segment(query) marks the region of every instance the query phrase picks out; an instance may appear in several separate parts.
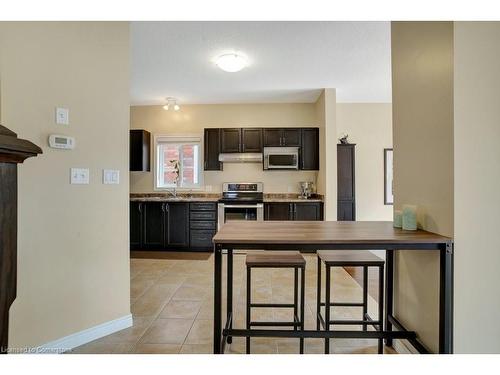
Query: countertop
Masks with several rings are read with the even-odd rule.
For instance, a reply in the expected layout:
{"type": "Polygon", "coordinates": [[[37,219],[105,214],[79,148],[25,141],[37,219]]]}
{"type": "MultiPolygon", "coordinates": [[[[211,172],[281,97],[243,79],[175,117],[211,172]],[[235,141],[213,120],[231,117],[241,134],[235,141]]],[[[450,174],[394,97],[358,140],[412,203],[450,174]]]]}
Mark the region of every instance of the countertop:
{"type": "MultiPolygon", "coordinates": [[[[179,193],[176,197],[163,193],[143,193],[139,194],[130,194],[130,201],[140,201],[144,202],[148,201],[157,202],[216,202],[221,198],[220,194],[197,193],[189,194],[190,195],[179,193]]],[[[323,202],[322,196],[318,196],[313,198],[305,199],[298,198],[298,194],[276,194],[278,193],[268,194],[264,193],[264,203],[277,203],[300,202],[323,202]]]]}

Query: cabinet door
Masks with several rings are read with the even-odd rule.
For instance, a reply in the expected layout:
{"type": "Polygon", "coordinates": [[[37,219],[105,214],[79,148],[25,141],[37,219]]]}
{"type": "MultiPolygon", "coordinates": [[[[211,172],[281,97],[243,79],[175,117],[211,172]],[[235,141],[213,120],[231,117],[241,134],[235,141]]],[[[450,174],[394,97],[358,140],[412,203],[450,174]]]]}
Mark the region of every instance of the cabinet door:
{"type": "Polygon", "coordinates": [[[319,128],[305,128],[302,129],[301,152],[301,156],[300,169],[305,170],[319,170],[319,128]]]}
{"type": "Polygon", "coordinates": [[[222,170],[222,163],[219,162],[220,144],[220,129],[204,129],[204,170],[222,170]]]}
{"type": "Polygon", "coordinates": [[[221,153],[236,153],[241,152],[241,128],[230,128],[228,129],[221,129],[221,153]]]}
{"type": "Polygon", "coordinates": [[[142,226],[143,222],[142,217],[142,208],[143,202],[131,201],[130,204],[129,216],[130,222],[130,249],[139,249],[142,244],[142,226]]]}
{"type": "Polygon", "coordinates": [[[160,202],[144,202],[143,205],[144,216],[143,235],[143,244],[145,248],[152,248],[156,249],[164,247],[164,203],[160,202]]]}
{"type": "Polygon", "coordinates": [[[262,129],[258,128],[242,128],[242,152],[254,152],[258,153],[262,152],[262,129]]]}
{"type": "Polygon", "coordinates": [[[355,195],[354,174],[354,145],[337,145],[337,181],[338,187],[337,192],[338,196],[338,200],[353,200],[355,195]]]}
{"type": "Polygon", "coordinates": [[[188,246],[189,242],[189,204],[181,202],[179,203],[169,203],[165,205],[165,213],[166,217],[165,224],[165,242],[168,248],[184,248],[188,246]]]}
{"type": "Polygon", "coordinates": [[[339,200],[337,203],[337,220],[340,221],[355,221],[355,202],[351,200],[343,201],[339,200]]]}
{"type": "Polygon", "coordinates": [[[131,171],[150,171],[150,134],[148,131],[135,129],[130,131],[129,159],[130,164],[129,167],[131,171]]]}
{"type": "Polygon", "coordinates": [[[294,220],[301,221],[318,221],[322,220],[322,204],[319,202],[306,202],[302,203],[294,203],[294,220]]]}
{"type": "Polygon", "coordinates": [[[282,146],[282,136],[283,136],[281,128],[268,128],[263,130],[263,138],[264,146],[267,147],[273,147],[282,146]]]}
{"type": "Polygon", "coordinates": [[[293,208],[291,203],[266,203],[265,205],[264,220],[270,220],[283,221],[292,220],[292,210],[293,208]]]}
{"type": "Polygon", "coordinates": [[[282,146],[296,147],[300,147],[301,145],[301,129],[299,128],[286,128],[288,129],[283,129],[283,135],[282,146]]]}

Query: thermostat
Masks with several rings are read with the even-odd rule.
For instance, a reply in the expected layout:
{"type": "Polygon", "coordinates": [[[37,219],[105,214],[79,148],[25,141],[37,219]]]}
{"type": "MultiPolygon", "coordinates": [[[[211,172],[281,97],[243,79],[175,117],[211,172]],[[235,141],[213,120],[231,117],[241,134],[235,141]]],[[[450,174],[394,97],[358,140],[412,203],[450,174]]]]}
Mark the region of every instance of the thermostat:
{"type": "Polygon", "coordinates": [[[73,149],[75,146],[75,139],[76,138],[62,135],[54,135],[54,134],[49,136],[49,145],[51,148],[66,149],[73,149]]]}

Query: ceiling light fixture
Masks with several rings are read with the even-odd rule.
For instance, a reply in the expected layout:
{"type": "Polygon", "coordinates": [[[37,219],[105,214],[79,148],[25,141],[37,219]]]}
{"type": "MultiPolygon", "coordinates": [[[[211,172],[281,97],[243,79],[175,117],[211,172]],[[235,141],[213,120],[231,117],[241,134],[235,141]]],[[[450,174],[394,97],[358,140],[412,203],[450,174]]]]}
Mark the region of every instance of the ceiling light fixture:
{"type": "Polygon", "coordinates": [[[165,105],[164,104],[163,109],[168,111],[171,107],[175,110],[173,111],[178,111],[180,110],[180,106],[177,104],[177,100],[176,99],[171,97],[167,97],[166,100],[167,101],[165,105]]]}
{"type": "Polygon", "coordinates": [[[215,59],[215,63],[218,67],[224,71],[229,72],[237,72],[243,69],[248,66],[248,61],[246,57],[241,54],[237,53],[227,53],[220,55],[215,59]]]}

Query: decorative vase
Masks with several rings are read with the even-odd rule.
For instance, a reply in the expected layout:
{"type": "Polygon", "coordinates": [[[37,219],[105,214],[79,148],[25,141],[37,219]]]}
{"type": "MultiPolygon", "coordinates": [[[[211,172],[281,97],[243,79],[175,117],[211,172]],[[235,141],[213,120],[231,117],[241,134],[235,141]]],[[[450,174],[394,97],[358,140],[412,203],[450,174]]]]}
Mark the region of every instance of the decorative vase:
{"type": "Polygon", "coordinates": [[[402,228],[402,211],[398,210],[397,210],[394,211],[393,222],[393,226],[396,228],[402,228]]]}
{"type": "Polygon", "coordinates": [[[416,230],[417,228],[417,216],[416,218],[417,210],[417,206],[413,205],[403,205],[402,222],[402,229],[405,230],[416,230]]]}

